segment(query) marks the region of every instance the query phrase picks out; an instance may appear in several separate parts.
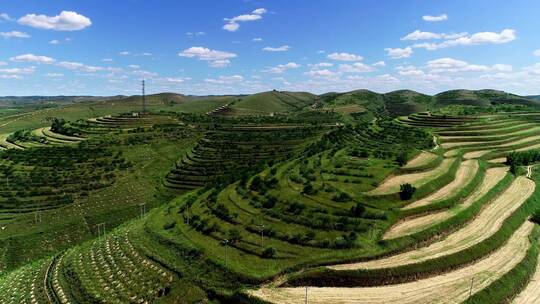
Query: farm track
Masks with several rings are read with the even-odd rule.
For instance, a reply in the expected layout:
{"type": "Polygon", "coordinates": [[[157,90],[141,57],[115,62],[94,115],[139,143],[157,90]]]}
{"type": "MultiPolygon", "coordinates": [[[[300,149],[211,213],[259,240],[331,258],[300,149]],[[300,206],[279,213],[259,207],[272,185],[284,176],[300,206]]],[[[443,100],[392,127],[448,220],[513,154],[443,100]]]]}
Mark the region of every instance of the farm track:
{"type": "MultiPolygon", "coordinates": [[[[324,287],[308,287],[308,303],[330,303],[353,304],[364,303],[368,304],[385,303],[413,304],[422,303],[459,303],[467,299],[470,292],[475,293],[486,287],[516,266],[525,256],[526,252],[530,245],[529,236],[534,226],[531,222],[525,222],[511,237],[506,244],[485,258],[475,263],[448,273],[429,278],[402,284],[374,287],[358,287],[346,288],[324,287]]],[[[252,292],[251,294],[274,303],[282,303],[286,304],[301,303],[305,298],[305,288],[300,287],[296,288],[265,288],[252,292]]]]}
{"type": "Polygon", "coordinates": [[[518,177],[500,196],[486,206],[475,219],[459,230],[451,234],[443,240],[436,242],[431,245],[377,260],[348,264],[329,266],[330,269],[339,270],[368,269],[373,269],[393,267],[420,262],[451,254],[463,250],[476,244],[488,238],[499,230],[504,221],[530,197],[534,191],[535,187],[535,183],[526,177],[518,177]]]}

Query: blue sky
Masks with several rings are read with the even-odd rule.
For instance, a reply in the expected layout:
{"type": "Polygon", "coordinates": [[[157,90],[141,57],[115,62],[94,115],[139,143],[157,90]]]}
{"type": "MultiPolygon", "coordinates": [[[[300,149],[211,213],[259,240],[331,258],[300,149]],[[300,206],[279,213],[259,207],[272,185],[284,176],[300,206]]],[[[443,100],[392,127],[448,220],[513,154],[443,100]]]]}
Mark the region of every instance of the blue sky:
{"type": "Polygon", "coordinates": [[[274,0],[270,1],[240,0],[155,1],[141,0],[90,1],[68,0],[43,1],[39,0],[0,0],[0,95],[99,95],[138,94],[140,80],[145,77],[150,93],[169,91],[194,95],[252,93],[274,89],[312,92],[317,93],[366,89],[383,92],[399,89],[411,89],[430,94],[454,88],[494,88],[521,94],[540,94],[540,34],[539,1],[529,0],[501,1],[473,0],[377,0],[274,0]]]}

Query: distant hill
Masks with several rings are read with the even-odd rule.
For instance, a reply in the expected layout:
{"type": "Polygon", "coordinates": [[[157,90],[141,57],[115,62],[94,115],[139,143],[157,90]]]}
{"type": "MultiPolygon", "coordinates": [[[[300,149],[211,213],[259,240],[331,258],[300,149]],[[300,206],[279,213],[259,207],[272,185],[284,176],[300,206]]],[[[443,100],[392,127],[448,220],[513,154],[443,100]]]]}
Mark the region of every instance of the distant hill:
{"type": "Polygon", "coordinates": [[[540,100],[540,95],[532,95],[528,96],[524,96],[528,99],[537,100],[540,100]]]}
{"type": "Polygon", "coordinates": [[[519,103],[528,105],[529,104],[535,104],[532,100],[525,97],[501,91],[493,90],[452,90],[450,91],[443,92],[434,96],[435,102],[437,105],[442,106],[455,104],[459,104],[481,106],[486,106],[495,104],[508,103],[512,104],[519,103]]]}
{"type": "Polygon", "coordinates": [[[232,110],[241,114],[258,114],[281,113],[285,113],[297,111],[311,105],[317,96],[313,94],[305,92],[269,91],[246,96],[239,96],[235,102],[231,106],[232,110]]]}
{"type": "MultiPolygon", "coordinates": [[[[146,95],[146,103],[149,105],[157,105],[176,104],[183,103],[189,100],[189,97],[181,94],[173,93],[160,93],[158,94],[146,95]]],[[[142,99],[141,95],[134,95],[132,96],[126,96],[114,99],[115,102],[119,102],[129,104],[142,104],[142,99]]]]}

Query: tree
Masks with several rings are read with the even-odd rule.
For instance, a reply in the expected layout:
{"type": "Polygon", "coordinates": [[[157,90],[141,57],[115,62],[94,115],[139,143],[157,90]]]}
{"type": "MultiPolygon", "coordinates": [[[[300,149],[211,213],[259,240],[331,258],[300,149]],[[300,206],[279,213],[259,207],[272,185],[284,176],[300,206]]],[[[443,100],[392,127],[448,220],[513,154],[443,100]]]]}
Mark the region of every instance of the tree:
{"type": "Polygon", "coordinates": [[[361,203],[357,203],[356,206],[351,207],[351,214],[355,217],[361,217],[365,211],[365,208],[361,203]]]}
{"type": "Polygon", "coordinates": [[[403,183],[400,187],[400,193],[399,193],[401,201],[402,200],[407,200],[411,199],[413,195],[417,189],[415,187],[408,183],[404,184],[403,183]]]}
{"type": "Polygon", "coordinates": [[[405,152],[401,152],[401,153],[397,155],[396,160],[397,164],[400,166],[402,166],[406,164],[407,162],[407,153],[405,152]]]}
{"type": "Polygon", "coordinates": [[[275,255],[276,254],[276,250],[274,248],[270,247],[264,250],[261,255],[264,258],[273,258],[275,255]]]}
{"type": "Polygon", "coordinates": [[[228,238],[231,243],[233,243],[233,244],[238,242],[241,241],[242,238],[239,230],[234,228],[231,228],[228,232],[228,238]]]}

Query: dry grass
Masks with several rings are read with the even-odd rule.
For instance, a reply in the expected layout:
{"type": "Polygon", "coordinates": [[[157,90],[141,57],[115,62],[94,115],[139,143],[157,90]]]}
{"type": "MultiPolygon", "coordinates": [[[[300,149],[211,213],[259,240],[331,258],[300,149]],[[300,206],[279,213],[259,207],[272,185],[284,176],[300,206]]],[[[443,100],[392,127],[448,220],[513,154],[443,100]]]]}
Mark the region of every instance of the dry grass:
{"type": "Polygon", "coordinates": [[[426,229],[447,219],[454,215],[457,212],[468,207],[473,203],[482,197],[501,181],[507,173],[508,169],[505,167],[500,167],[496,168],[487,169],[485,177],[479,187],[459,205],[452,209],[439,212],[419,217],[407,219],[407,218],[399,222],[393,226],[384,234],[383,239],[389,239],[394,238],[414,233],[424,229],[426,229]]]}
{"type": "MultiPolygon", "coordinates": [[[[397,303],[401,304],[436,303],[460,303],[467,299],[470,291],[474,294],[486,287],[516,266],[524,258],[530,243],[528,237],[534,225],[526,221],[512,236],[507,243],[492,254],[473,264],[445,274],[412,282],[401,284],[376,287],[342,288],[323,287],[319,288],[313,287],[308,287],[308,303],[331,303],[354,304],[363,303],[376,304],[397,303]],[[471,282],[474,278],[474,283],[471,290],[471,282]]],[[[305,288],[299,287],[295,288],[265,288],[250,292],[255,296],[274,303],[303,303],[305,299],[305,288]]]]}
{"type": "Polygon", "coordinates": [[[449,159],[444,159],[442,163],[437,167],[432,170],[422,172],[407,174],[398,175],[392,176],[383,181],[381,185],[367,193],[370,195],[380,195],[394,193],[399,192],[400,187],[402,184],[409,183],[417,187],[421,186],[432,180],[437,178],[447,172],[451,166],[454,160],[453,158],[449,159]]]}
{"type": "Polygon", "coordinates": [[[428,246],[380,259],[371,261],[356,263],[330,266],[330,268],[337,270],[364,269],[370,269],[394,267],[428,260],[458,252],[474,245],[488,238],[500,229],[504,221],[530,197],[534,191],[535,187],[535,183],[526,177],[522,176],[516,179],[500,196],[486,206],[475,219],[461,229],[451,234],[444,239],[428,246]]]}
{"type": "Polygon", "coordinates": [[[407,163],[403,168],[413,168],[425,165],[433,161],[437,158],[436,154],[424,151],[421,152],[421,153],[407,163]]]}
{"type": "Polygon", "coordinates": [[[513,300],[512,304],[536,304],[540,303],[540,258],[536,266],[536,270],[534,274],[526,288],[513,300]]]}
{"type": "Polygon", "coordinates": [[[469,160],[462,162],[456,173],[455,179],[450,183],[445,186],[427,197],[412,203],[402,209],[410,209],[428,205],[434,202],[439,201],[450,196],[461,188],[469,183],[475,176],[478,170],[479,165],[477,160],[469,160]]]}

